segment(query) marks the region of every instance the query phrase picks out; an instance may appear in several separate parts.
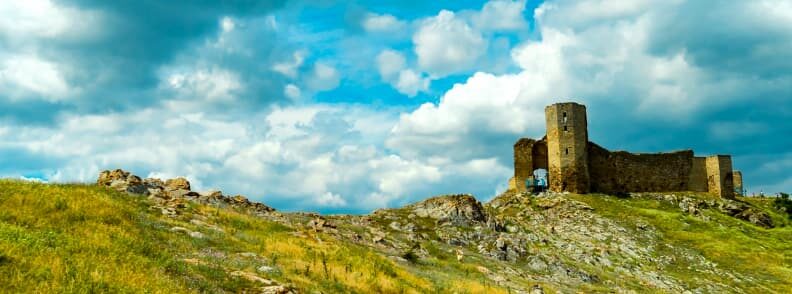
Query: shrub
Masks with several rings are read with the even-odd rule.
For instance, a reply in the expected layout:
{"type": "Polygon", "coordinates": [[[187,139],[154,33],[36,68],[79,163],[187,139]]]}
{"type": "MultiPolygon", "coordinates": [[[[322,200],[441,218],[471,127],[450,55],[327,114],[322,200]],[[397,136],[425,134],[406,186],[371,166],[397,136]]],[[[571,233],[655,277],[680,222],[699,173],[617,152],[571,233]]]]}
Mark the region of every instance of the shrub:
{"type": "Polygon", "coordinates": [[[409,250],[403,254],[402,253],[402,258],[403,258],[409,262],[411,263],[415,263],[418,262],[419,256],[415,253],[413,249],[411,249],[409,250]]]}
{"type": "Polygon", "coordinates": [[[792,201],[789,194],[781,192],[777,198],[775,199],[773,204],[775,208],[784,212],[787,214],[789,219],[792,219],[792,201]]]}

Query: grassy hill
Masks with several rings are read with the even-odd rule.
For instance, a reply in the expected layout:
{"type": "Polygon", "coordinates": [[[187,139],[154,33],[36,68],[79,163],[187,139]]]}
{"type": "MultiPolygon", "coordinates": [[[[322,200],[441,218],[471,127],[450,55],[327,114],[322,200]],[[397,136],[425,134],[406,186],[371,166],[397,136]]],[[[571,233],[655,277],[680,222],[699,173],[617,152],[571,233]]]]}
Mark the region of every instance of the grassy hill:
{"type": "Polygon", "coordinates": [[[507,193],[484,205],[463,197],[441,198],[399,209],[382,210],[366,216],[324,216],[302,213],[273,213],[262,216],[241,209],[185,201],[176,214],[165,214],[150,197],[136,196],[95,185],[45,184],[0,179],[0,292],[43,292],[174,293],[191,292],[340,293],[420,293],[605,292],[622,289],[643,292],[679,292],[680,288],[701,292],[790,293],[792,285],[792,223],[765,199],[743,199],[743,203],[770,216],[775,227],[767,229],[712,209],[702,209],[694,215],[681,211],[676,203],[644,197],[625,199],[602,195],[574,195],[535,197],[507,193]]]}

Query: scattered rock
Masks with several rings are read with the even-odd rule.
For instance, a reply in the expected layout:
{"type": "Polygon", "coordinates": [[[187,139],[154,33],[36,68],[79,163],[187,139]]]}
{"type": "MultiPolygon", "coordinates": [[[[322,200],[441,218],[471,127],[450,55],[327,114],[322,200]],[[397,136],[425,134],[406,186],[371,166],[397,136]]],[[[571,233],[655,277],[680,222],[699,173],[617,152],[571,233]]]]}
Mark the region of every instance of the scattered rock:
{"type": "Polygon", "coordinates": [[[532,286],[529,293],[532,294],[544,294],[543,288],[539,285],[535,285],[533,286],[532,286]]]}
{"type": "Polygon", "coordinates": [[[316,218],[311,220],[310,220],[307,225],[309,227],[313,229],[314,231],[319,232],[329,228],[332,229],[336,228],[336,226],[325,219],[321,218],[316,218]]]}
{"type": "Polygon", "coordinates": [[[190,236],[197,239],[201,239],[205,237],[203,233],[196,231],[192,231],[194,232],[190,232],[189,235],[190,236]]]}
{"type": "Polygon", "coordinates": [[[257,272],[267,274],[277,272],[279,271],[275,268],[270,266],[264,265],[257,267],[257,272]]]}
{"type": "Polygon", "coordinates": [[[182,260],[185,261],[183,262],[193,265],[203,265],[206,263],[203,261],[198,259],[192,258],[186,258],[182,260]]]}
{"type": "Polygon", "coordinates": [[[458,262],[462,262],[464,258],[464,251],[458,248],[455,251],[457,260],[458,262]]]}
{"type": "Polygon", "coordinates": [[[250,281],[264,284],[265,285],[272,285],[275,283],[271,280],[269,280],[258,276],[252,273],[247,272],[243,271],[234,271],[230,273],[231,276],[243,278],[250,281]]]}
{"type": "Polygon", "coordinates": [[[270,286],[261,288],[261,293],[264,294],[285,294],[296,293],[287,287],[280,285],[276,285],[274,286],[270,286]]]}
{"type": "Polygon", "coordinates": [[[189,229],[182,227],[180,227],[176,226],[178,227],[173,227],[169,230],[172,232],[182,233],[189,234],[191,231],[189,229]]]}
{"type": "Polygon", "coordinates": [[[185,207],[184,200],[206,204],[222,206],[230,206],[247,210],[258,215],[266,215],[276,210],[261,203],[251,201],[244,196],[238,195],[231,197],[223,196],[220,191],[209,191],[201,193],[191,191],[189,181],[182,177],[163,181],[156,178],[143,179],[121,169],[101,171],[97,180],[97,185],[110,187],[115,190],[137,195],[149,195],[149,199],[158,204],[156,208],[160,209],[163,215],[174,217],[179,214],[178,210],[185,207]]]}

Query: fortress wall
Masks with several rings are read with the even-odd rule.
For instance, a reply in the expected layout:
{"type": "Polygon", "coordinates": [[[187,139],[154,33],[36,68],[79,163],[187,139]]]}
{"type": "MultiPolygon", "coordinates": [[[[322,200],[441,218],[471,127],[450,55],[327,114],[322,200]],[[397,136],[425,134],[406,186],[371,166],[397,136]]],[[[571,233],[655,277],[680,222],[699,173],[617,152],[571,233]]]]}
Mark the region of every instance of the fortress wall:
{"type": "Polygon", "coordinates": [[[733,171],[733,184],[735,193],[737,193],[737,196],[744,196],[743,193],[744,193],[742,174],[740,171],[733,171]]]}
{"type": "Polygon", "coordinates": [[[706,165],[706,157],[693,157],[692,168],[690,174],[688,186],[688,190],[698,192],[708,192],[708,185],[706,165]]]}
{"type": "Polygon", "coordinates": [[[515,143],[514,148],[514,154],[515,178],[526,179],[533,175],[533,147],[536,142],[535,140],[526,138],[521,138],[515,143]]]}
{"type": "Polygon", "coordinates": [[[716,155],[706,157],[706,164],[708,185],[708,189],[710,193],[716,196],[724,198],[734,198],[734,190],[731,157],[727,155],[716,155]]]}
{"type": "Polygon", "coordinates": [[[525,191],[525,184],[526,180],[533,177],[534,170],[541,168],[548,169],[547,144],[544,139],[537,141],[533,139],[525,138],[520,138],[514,145],[514,175],[509,181],[509,185],[508,189],[520,192],[525,191]]]}
{"type": "Polygon", "coordinates": [[[623,151],[611,152],[604,148],[593,143],[589,142],[589,174],[591,181],[591,191],[612,194],[619,192],[648,192],[687,191],[689,185],[691,170],[693,166],[693,151],[689,150],[667,153],[645,154],[635,154],[623,151]]]}

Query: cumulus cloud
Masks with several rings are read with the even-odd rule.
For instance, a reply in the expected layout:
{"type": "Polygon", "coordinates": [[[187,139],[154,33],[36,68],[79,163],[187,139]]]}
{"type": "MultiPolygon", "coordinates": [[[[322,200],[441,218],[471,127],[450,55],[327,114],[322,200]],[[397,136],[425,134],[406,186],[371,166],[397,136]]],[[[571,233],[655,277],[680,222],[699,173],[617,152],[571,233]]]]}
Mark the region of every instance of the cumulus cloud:
{"type": "Polygon", "coordinates": [[[57,64],[34,56],[14,55],[16,56],[7,56],[5,60],[0,60],[0,91],[6,92],[7,98],[14,100],[21,99],[40,99],[48,101],[57,101],[66,98],[70,91],[70,87],[64,78],[57,64]]]}
{"type": "Polygon", "coordinates": [[[476,63],[478,59],[486,53],[488,43],[479,32],[470,27],[464,20],[457,17],[454,12],[442,9],[437,16],[431,17],[422,21],[419,28],[413,36],[414,50],[418,58],[418,65],[433,76],[441,77],[471,69],[476,63]]]}
{"type": "Polygon", "coordinates": [[[489,158],[455,161],[443,159],[408,158],[390,152],[381,146],[367,141],[382,142],[389,132],[387,128],[366,128],[371,122],[387,126],[393,125],[397,118],[390,112],[382,113],[365,107],[346,105],[322,105],[276,108],[247,117],[229,117],[205,112],[185,112],[166,103],[161,106],[143,109],[134,112],[93,115],[64,115],[54,127],[16,126],[17,132],[0,140],[0,154],[7,154],[14,149],[40,159],[50,157],[64,162],[46,167],[32,166],[29,170],[20,165],[12,172],[0,169],[0,176],[38,172],[49,181],[93,181],[100,170],[122,167],[141,175],[168,177],[186,176],[197,190],[222,189],[227,193],[240,193],[282,209],[310,209],[364,212],[375,208],[397,206],[444,191],[449,192],[476,192],[486,197],[491,196],[493,185],[507,178],[509,169],[489,158]]]}
{"type": "Polygon", "coordinates": [[[332,66],[322,62],[316,62],[310,75],[307,79],[307,84],[310,89],[317,91],[325,91],[333,89],[338,87],[341,78],[339,72],[332,66]]]}
{"type": "Polygon", "coordinates": [[[486,3],[480,11],[472,16],[472,20],[475,27],[485,30],[528,30],[528,24],[523,15],[525,8],[525,0],[519,0],[515,1],[509,0],[494,0],[486,3]]]}
{"type": "Polygon", "coordinates": [[[205,99],[209,101],[229,101],[233,99],[235,93],[243,87],[237,74],[229,70],[218,68],[213,68],[209,69],[201,69],[190,72],[182,73],[174,73],[167,78],[167,85],[171,90],[175,90],[179,96],[191,99],[205,99]]]}
{"type": "Polygon", "coordinates": [[[368,32],[377,33],[381,33],[400,32],[406,28],[406,23],[400,20],[392,15],[388,14],[382,14],[368,13],[362,20],[361,24],[364,29],[368,32]]]}
{"type": "MultiPolygon", "coordinates": [[[[231,67],[253,73],[253,68],[267,68],[249,61],[255,59],[269,61],[269,56],[278,57],[271,45],[271,33],[263,26],[250,26],[241,31],[238,19],[249,19],[278,7],[282,1],[271,1],[233,5],[180,1],[162,5],[143,2],[132,5],[116,2],[31,0],[27,1],[1,1],[0,6],[0,42],[3,52],[0,56],[0,64],[3,68],[1,101],[18,100],[0,106],[0,120],[33,123],[51,123],[64,110],[87,112],[114,111],[144,107],[157,103],[155,92],[160,90],[162,69],[182,61],[196,68],[231,67]],[[32,81],[25,77],[27,70],[37,70],[43,75],[32,81]],[[228,50],[231,43],[247,43],[237,47],[247,49],[234,52],[228,50]],[[197,60],[213,59],[213,63],[194,66],[197,60]],[[203,11],[197,14],[175,15],[176,11],[203,11]],[[248,65],[244,68],[239,60],[246,58],[248,65]],[[221,56],[231,52],[236,56],[221,56]],[[31,101],[22,105],[19,100],[31,101]]],[[[257,73],[244,76],[247,91],[253,92],[282,87],[281,80],[257,73]]],[[[283,95],[268,95],[266,100],[258,97],[259,103],[282,99],[283,95]]],[[[245,99],[246,106],[251,106],[253,99],[245,99]]]]}
{"type": "Polygon", "coordinates": [[[293,84],[287,84],[284,88],[284,95],[289,98],[293,100],[299,100],[302,94],[300,88],[293,84]]]}
{"type": "Polygon", "coordinates": [[[276,63],[272,68],[273,70],[286,76],[292,78],[296,78],[298,74],[298,70],[300,66],[302,66],[306,56],[306,52],[303,50],[299,50],[294,52],[292,56],[292,60],[283,62],[276,63]]]}
{"type": "Polygon", "coordinates": [[[30,38],[30,37],[47,39],[56,38],[83,39],[97,36],[102,28],[99,24],[104,17],[100,12],[86,9],[79,9],[61,5],[49,0],[28,0],[26,1],[4,1],[0,2],[0,24],[0,35],[10,38],[15,42],[24,42],[23,38],[30,38]]]}
{"type": "Polygon", "coordinates": [[[397,91],[410,97],[417,95],[418,93],[427,91],[431,82],[431,79],[413,70],[406,67],[406,59],[402,53],[390,49],[386,49],[379,54],[376,59],[379,73],[383,80],[392,85],[397,91]]]}
{"type": "Polygon", "coordinates": [[[388,79],[392,78],[397,75],[400,71],[406,67],[406,59],[403,54],[399,52],[394,50],[386,49],[379,53],[376,59],[378,70],[383,79],[388,79]]]}

